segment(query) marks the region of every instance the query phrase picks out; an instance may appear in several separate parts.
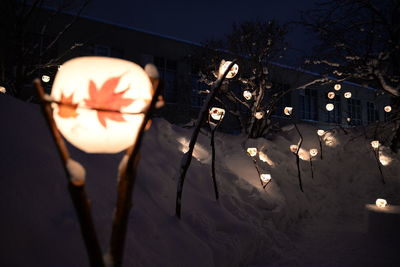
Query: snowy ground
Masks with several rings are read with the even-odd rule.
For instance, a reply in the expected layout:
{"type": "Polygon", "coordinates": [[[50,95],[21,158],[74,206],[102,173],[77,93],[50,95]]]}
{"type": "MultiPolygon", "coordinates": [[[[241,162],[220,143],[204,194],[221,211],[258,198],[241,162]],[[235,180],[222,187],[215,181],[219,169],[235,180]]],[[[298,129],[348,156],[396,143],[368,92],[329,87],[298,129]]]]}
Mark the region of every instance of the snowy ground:
{"type": "MultiPolygon", "coordinates": [[[[216,133],[217,157],[217,177],[221,199],[215,202],[210,173],[209,137],[206,132],[200,135],[199,143],[185,182],[181,221],[174,217],[177,172],[181,158],[189,140],[191,130],[172,125],[161,119],[156,119],[151,129],[146,133],[130,219],[124,266],[400,266],[398,239],[382,239],[369,235],[365,204],[374,202],[376,198],[381,197],[396,205],[400,204],[400,168],[398,155],[393,155],[384,147],[381,160],[392,161],[382,169],[387,183],[383,186],[370,143],[361,132],[352,132],[346,135],[341,130],[324,135],[323,160],[318,157],[313,162],[315,179],[311,179],[308,149],[319,147],[316,129],[304,125],[300,126],[305,140],[301,152],[301,170],[305,193],[299,191],[295,158],[288,147],[298,142],[295,130],[288,128],[269,139],[246,140],[242,137],[216,133]],[[268,163],[258,160],[259,167],[272,175],[272,181],[263,191],[251,159],[244,150],[251,146],[257,147],[268,163]]],[[[0,143],[0,215],[0,266],[87,266],[88,264],[76,217],[66,189],[66,180],[58,157],[39,107],[0,94],[0,143]]],[[[70,147],[73,158],[85,166],[87,173],[87,188],[100,241],[105,252],[107,247],[116,195],[115,191],[117,167],[123,155],[91,155],[70,147]]]]}

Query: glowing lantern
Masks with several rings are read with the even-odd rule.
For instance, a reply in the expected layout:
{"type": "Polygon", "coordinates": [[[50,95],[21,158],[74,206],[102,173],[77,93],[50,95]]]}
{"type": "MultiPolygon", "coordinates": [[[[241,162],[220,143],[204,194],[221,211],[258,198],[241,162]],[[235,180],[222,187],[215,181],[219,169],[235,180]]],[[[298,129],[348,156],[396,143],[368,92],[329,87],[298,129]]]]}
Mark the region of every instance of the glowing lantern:
{"type": "Polygon", "coordinates": [[[309,154],[310,152],[311,157],[315,157],[318,153],[318,149],[313,148],[315,149],[310,149],[309,154]]]}
{"type": "Polygon", "coordinates": [[[334,87],[335,90],[338,91],[341,89],[341,85],[339,84],[335,84],[334,87]]]}
{"type": "Polygon", "coordinates": [[[252,157],[256,156],[258,151],[257,152],[257,148],[247,148],[247,153],[252,157]]]}
{"type": "Polygon", "coordinates": [[[377,207],[383,208],[387,206],[388,205],[386,200],[384,199],[378,198],[375,203],[377,207]]]}
{"type": "Polygon", "coordinates": [[[345,92],[344,95],[345,98],[348,99],[352,97],[352,93],[350,92],[345,92]]]}
{"type": "Polygon", "coordinates": [[[371,140],[371,145],[374,149],[378,149],[380,145],[380,142],[376,140],[372,141],[371,140]]]}
{"type": "Polygon", "coordinates": [[[96,57],[82,57],[73,59],[63,64],[62,69],[57,72],[52,89],[51,98],[60,104],[54,107],[54,117],[57,127],[68,141],[83,151],[90,153],[117,153],[131,146],[136,139],[139,129],[144,117],[142,113],[149,105],[152,97],[153,91],[150,79],[141,67],[134,63],[116,58],[96,57]]]}
{"type": "Polygon", "coordinates": [[[346,122],[350,122],[351,120],[351,118],[349,117],[345,119],[348,121],[346,122]]]}
{"type": "Polygon", "coordinates": [[[291,152],[296,153],[297,153],[298,149],[298,146],[296,145],[290,145],[290,148],[291,152]]]}
{"type": "Polygon", "coordinates": [[[284,110],[284,114],[288,116],[290,116],[292,114],[293,110],[293,108],[291,107],[285,107],[284,110]]]}
{"type": "Polygon", "coordinates": [[[328,111],[332,111],[334,109],[334,105],[332,103],[328,103],[326,106],[326,110],[328,111]]]}
{"type": "Polygon", "coordinates": [[[328,92],[327,97],[330,99],[334,99],[335,97],[335,93],[333,92],[328,92]]]}
{"type": "Polygon", "coordinates": [[[256,112],[255,115],[256,119],[262,119],[264,115],[264,112],[260,111],[261,112],[256,112]]]}
{"type": "MultiPolygon", "coordinates": [[[[230,79],[231,78],[235,77],[238,72],[238,70],[239,68],[237,64],[234,64],[231,68],[227,75],[226,74],[226,78],[230,79]]],[[[232,62],[230,61],[226,61],[220,65],[219,71],[219,75],[223,75],[229,66],[232,62]]]]}
{"type": "Polygon", "coordinates": [[[50,81],[50,77],[47,75],[42,75],[42,81],[46,83],[50,81]]]}
{"type": "Polygon", "coordinates": [[[261,181],[265,183],[266,183],[270,182],[271,178],[271,175],[269,174],[261,174],[260,177],[261,181]]]}
{"type": "Polygon", "coordinates": [[[0,93],[6,93],[6,88],[2,86],[0,86],[0,93]]]}
{"type": "Polygon", "coordinates": [[[213,119],[218,121],[222,119],[224,117],[225,111],[225,110],[221,108],[214,107],[210,109],[210,114],[213,119]]]}
{"type": "Polygon", "coordinates": [[[252,97],[252,93],[249,91],[245,91],[243,92],[243,96],[246,100],[250,100],[252,97]]]}
{"type": "Polygon", "coordinates": [[[320,129],[318,130],[317,131],[317,135],[319,136],[323,136],[325,133],[325,131],[320,129]]]}
{"type": "Polygon", "coordinates": [[[392,109],[390,105],[388,105],[384,107],[384,111],[387,112],[391,112],[392,109]]]}

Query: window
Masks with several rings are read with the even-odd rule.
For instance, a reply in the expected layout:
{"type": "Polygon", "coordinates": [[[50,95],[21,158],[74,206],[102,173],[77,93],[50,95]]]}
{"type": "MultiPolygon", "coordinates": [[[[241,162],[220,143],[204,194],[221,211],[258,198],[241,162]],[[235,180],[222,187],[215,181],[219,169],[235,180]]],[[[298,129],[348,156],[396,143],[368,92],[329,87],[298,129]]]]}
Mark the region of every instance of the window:
{"type": "Polygon", "coordinates": [[[317,92],[316,90],[308,89],[304,89],[306,90],[301,90],[299,94],[299,111],[300,119],[311,120],[318,120],[318,97],[317,92]]]}
{"type": "Polygon", "coordinates": [[[351,124],[354,125],[360,125],[362,124],[361,105],[361,101],[356,99],[348,99],[347,102],[348,108],[348,112],[349,116],[351,119],[351,124]]]}
{"type": "MultiPolygon", "coordinates": [[[[326,111],[327,113],[327,122],[332,123],[336,123],[340,124],[342,119],[341,100],[340,95],[337,95],[333,98],[335,99],[328,99],[326,96],[327,100],[326,104],[331,103],[334,105],[334,109],[331,111],[326,111]]],[[[324,107],[323,107],[324,109],[326,108],[324,107]]]]}
{"type": "Polygon", "coordinates": [[[203,105],[205,98],[206,100],[207,94],[204,92],[209,89],[209,86],[204,83],[200,82],[199,81],[199,77],[195,75],[192,75],[191,78],[191,89],[192,87],[191,96],[191,106],[196,107],[200,107],[203,105]]]}
{"type": "Polygon", "coordinates": [[[368,124],[373,123],[379,120],[379,116],[378,112],[375,108],[374,103],[370,102],[367,102],[367,120],[368,124]]]}
{"type": "Polygon", "coordinates": [[[169,103],[176,103],[177,101],[178,94],[177,81],[177,62],[173,60],[169,60],[161,57],[155,57],[154,59],[154,63],[157,67],[160,73],[161,79],[163,80],[164,84],[164,97],[166,102],[169,103]]]}
{"type": "Polygon", "coordinates": [[[292,94],[288,93],[282,96],[283,93],[289,90],[289,85],[276,83],[274,87],[269,91],[269,96],[268,98],[270,99],[278,97],[279,98],[275,106],[275,110],[272,115],[281,116],[285,116],[284,113],[284,108],[288,106],[291,106],[291,95],[292,94]]]}

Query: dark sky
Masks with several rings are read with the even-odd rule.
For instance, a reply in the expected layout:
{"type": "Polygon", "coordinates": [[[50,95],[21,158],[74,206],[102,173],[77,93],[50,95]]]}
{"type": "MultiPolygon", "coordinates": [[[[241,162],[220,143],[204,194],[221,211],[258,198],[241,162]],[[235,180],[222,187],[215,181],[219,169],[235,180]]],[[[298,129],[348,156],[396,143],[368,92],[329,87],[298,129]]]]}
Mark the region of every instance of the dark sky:
{"type": "MultiPolygon", "coordinates": [[[[246,20],[265,19],[276,19],[282,22],[287,22],[293,20],[298,19],[300,10],[306,10],[313,7],[313,3],[319,0],[249,0],[245,1],[211,0],[196,1],[182,0],[148,0],[136,1],[116,0],[112,1],[108,0],[92,0],[86,11],[86,15],[97,17],[108,21],[126,25],[145,30],[177,38],[195,42],[201,42],[210,38],[217,38],[230,31],[232,23],[246,20]]],[[[304,33],[298,29],[288,35],[291,46],[299,48],[308,48],[306,40],[303,36],[304,33]]]]}

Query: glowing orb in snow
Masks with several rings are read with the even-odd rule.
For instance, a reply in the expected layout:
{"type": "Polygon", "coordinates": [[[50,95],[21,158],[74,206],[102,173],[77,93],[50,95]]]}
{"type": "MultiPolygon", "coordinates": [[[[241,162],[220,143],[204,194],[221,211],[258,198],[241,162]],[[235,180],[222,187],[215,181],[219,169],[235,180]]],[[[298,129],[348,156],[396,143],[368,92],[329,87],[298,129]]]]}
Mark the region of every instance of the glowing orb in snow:
{"type": "Polygon", "coordinates": [[[258,119],[262,119],[264,116],[264,112],[260,111],[261,112],[256,112],[255,114],[255,118],[258,119]]]}
{"type": "MultiPolygon", "coordinates": [[[[226,74],[226,78],[230,79],[231,78],[235,77],[238,72],[238,70],[239,68],[237,64],[234,64],[231,68],[227,75],[226,74]]],[[[222,76],[225,72],[229,66],[232,62],[230,61],[225,61],[224,63],[220,65],[219,71],[219,75],[222,76]]]]}
{"type": "Polygon", "coordinates": [[[292,114],[293,110],[293,107],[285,107],[284,110],[284,114],[288,116],[292,114]]]}
{"type": "Polygon", "coordinates": [[[341,89],[341,85],[339,84],[335,84],[334,87],[335,90],[338,91],[341,89]]]}
{"type": "Polygon", "coordinates": [[[246,100],[250,100],[252,97],[252,93],[251,92],[246,90],[246,91],[243,92],[243,96],[246,100]]]}
{"type": "Polygon", "coordinates": [[[335,93],[333,92],[328,92],[327,96],[330,100],[331,99],[335,98],[335,93]]]}
{"type": "Polygon", "coordinates": [[[345,98],[348,99],[352,97],[352,93],[350,92],[345,92],[344,95],[345,98]]]}
{"type": "Polygon", "coordinates": [[[380,142],[377,140],[373,140],[375,141],[371,141],[371,146],[375,149],[376,149],[380,146],[380,142]]]}
{"type": "Polygon", "coordinates": [[[137,137],[139,126],[142,122],[144,117],[143,113],[148,107],[152,98],[153,90],[149,77],[141,67],[134,63],[120,59],[101,57],[83,57],[73,59],[63,64],[62,68],[58,71],[53,84],[51,95],[52,99],[60,104],[54,106],[54,118],[58,128],[67,140],[79,149],[89,153],[117,153],[127,148],[133,144],[137,137]]]}
{"type": "Polygon", "coordinates": [[[266,183],[270,182],[271,178],[271,175],[269,174],[261,174],[260,177],[261,181],[265,183],[266,183]]]}
{"type": "Polygon", "coordinates": [[[384,111],[387,112],[391,112],[392,109],[390,105],[388,105],[384,107],[384,111]]]}
{"type": "Polygon", "coordinates": [[[348,121],[346,122],[350,122],[351,120],[351,118],[349,117],[345,119],[348,121]]]}
{"type": "Polygon", "coordinates": [[[325,131],[320,129],[318,130],[317,131],[317,135],[319,136],[323,136],[325,133],[325,131]]]}
{"type": "Polygon", "coordinates": [[[257,148],[247,148],[247,153],[252,157],[256,156],[258,151],[257,152],[257,148]]]}
{"type": "Polygon", "coordinates": [[[47,75],[42,75],[42,78],[41,78],[43,82],[47,83],[48,82],[50,81],[50,77],[47,75]]]}
{"type": "Polygon", "coordinates": [[[328,111],[332,111],[334,109],[334,105],[332,103],[328,103],[326,106],[326,110],[328,111]]]}
{"type": "Polygon", "coordinates": [[[209,112],[211,116],[213,119],[218,121],[222,119],[224,117],[225,111],[224,109],[215,107],[212,107],[209,112]]]}
{"type": "Polygon", "coordinates": [[[296,145],[290,145],[290,148],[291,152],[296,153],[297,153],[298,149],[298,146],[296,145]]]}
{"type": "Polygon", "coordinates": [[[384,199],[378,198],[375,203],[377,207],[383,208],[387,206],[388,204],[386,200],[384,199]]]}
{"type": "Polygon", "coordinates": [[[311,157],[315,157],[318,153],[318,149],[317,149],[313,148],[315,149],[310,149],[310,152],[309,150],[311,157]]]}
{"type": "Polygon", "coordinates": [[[2,86],[0,86],[0,93],[6,93],[6,88],[2,86]]]}

